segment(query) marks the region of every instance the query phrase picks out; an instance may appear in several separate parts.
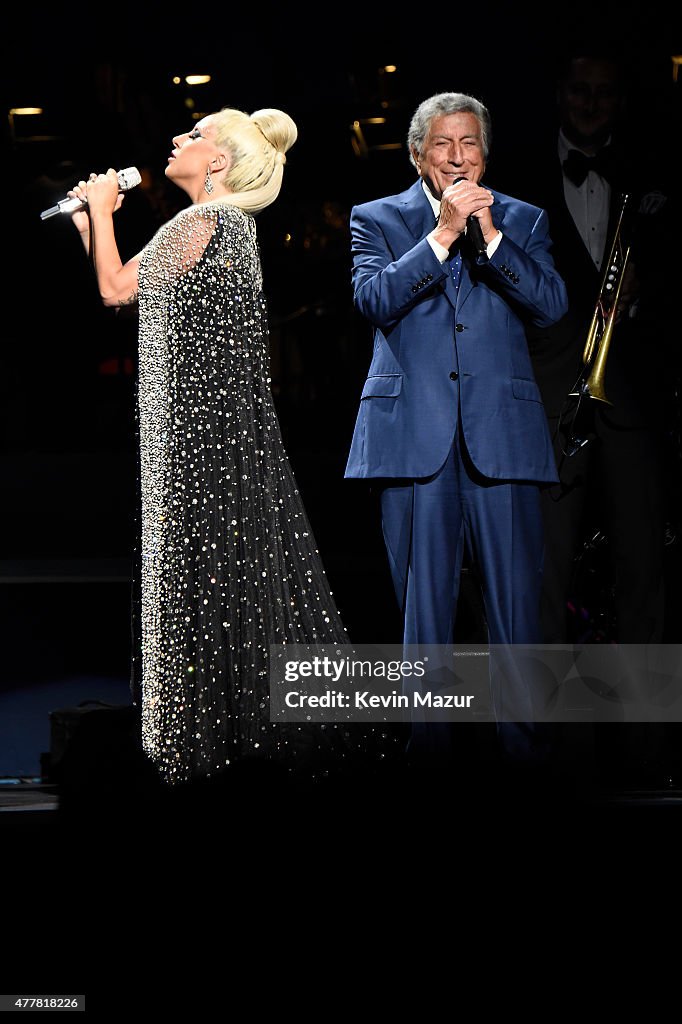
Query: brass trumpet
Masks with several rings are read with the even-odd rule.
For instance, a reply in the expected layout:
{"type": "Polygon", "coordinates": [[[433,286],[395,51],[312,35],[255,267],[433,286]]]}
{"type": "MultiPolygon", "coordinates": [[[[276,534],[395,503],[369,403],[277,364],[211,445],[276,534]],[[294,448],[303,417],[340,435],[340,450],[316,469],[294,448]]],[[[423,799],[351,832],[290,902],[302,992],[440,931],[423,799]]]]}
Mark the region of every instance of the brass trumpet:
{"type": "Polygon", "coordinates": [[[570,398],[578,398],[571,415],[568,411],[562,412],[559,419],[559,433],[566,429],[566,443],[560,446],[564,456],[572,457],[589,442],[591,434],[584,411],[581,412],[582,398],[590,398],[611,405],[606,393],[604,384],[606,365],[615,325],[623,282],[630,253],[630,246],[623,243],[621,232],[624,215],[630,196],[624,194],[609,256],[606,262],[599,294],[583,351],[583,367],[566,401],[566,411],[570,398]],[[571,423],[567,428],[565,422],[570,416],[571,423]]]}
{"type": "Polygon", "coordinates": [[[629,195],[625,193],[622,203],[609,257],[605,267],[600,290],[583,353],[583,369],[568,397],[588,397],[611,405],[604,388],[605,369],[615,324],[619,300],[626,268],[630,252],[630,246],[625,247],[621,237],[621,227],[626,207],[629,201],[629,195]]]}

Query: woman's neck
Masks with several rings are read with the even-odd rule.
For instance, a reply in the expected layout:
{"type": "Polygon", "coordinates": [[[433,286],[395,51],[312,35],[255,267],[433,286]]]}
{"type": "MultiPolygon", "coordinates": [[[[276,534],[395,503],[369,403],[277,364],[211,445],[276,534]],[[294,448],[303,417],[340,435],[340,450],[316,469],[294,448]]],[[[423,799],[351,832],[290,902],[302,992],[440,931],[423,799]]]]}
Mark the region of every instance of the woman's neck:
{"type": "Polygon", "coordinates": [[[188,188],[185,190],[194,205],[200,205],[204,203],[213,202],[230,196],[233,193],[222,185],[214,184],[214,188],[211,194],[207,193],[202,183],[200,187],[194,188],[188,188]]]}

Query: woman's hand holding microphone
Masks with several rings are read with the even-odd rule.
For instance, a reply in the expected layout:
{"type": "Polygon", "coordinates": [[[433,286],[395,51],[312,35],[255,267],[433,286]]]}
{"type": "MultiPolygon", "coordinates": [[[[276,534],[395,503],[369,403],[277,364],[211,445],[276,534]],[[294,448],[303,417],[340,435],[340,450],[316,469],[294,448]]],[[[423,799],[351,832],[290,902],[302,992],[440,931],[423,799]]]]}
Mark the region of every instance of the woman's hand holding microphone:
{"type": "Polygon", "coordinates": [[[117,172],[111,167],[105,174],[91,173],[87,181],[81,179],[68,194],[69,198],[79,198],[85,205],[72,214],[72,220],[79,233],[84,234],[90,231],[90,218],[100,213],[115,213],[121,206],[125,195],[121,192],[117,172]]]}

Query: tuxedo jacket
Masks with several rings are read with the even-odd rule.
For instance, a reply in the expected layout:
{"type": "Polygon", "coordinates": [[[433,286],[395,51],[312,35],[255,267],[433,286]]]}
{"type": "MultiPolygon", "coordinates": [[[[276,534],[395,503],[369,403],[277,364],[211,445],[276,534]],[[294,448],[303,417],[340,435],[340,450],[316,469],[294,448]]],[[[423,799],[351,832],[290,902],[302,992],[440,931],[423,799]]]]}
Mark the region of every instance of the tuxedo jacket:
{"type": "Polygon", "coordinates": [[[346,471],[346,477],[423,478],[434,474],[444,463],[454,439],[459,416],[467,450],[478,472],[493,480],[557,481],[556,468],[544,411],[529,355],[524,325],[548,326],[561,318],[567,309],[566,290],[551,257],[547,217],[543,210],[493,191],[492,220],[503,236],[492,258],[477,265],[462,246],[463,265],[458,289],[448,262],[441,264],[425,237],[434,227],[434,214],[419,180],[404,193],[354,207],[351,216],[354,300],[357,308],[374,326],[374,352],[361,400],[346,471]]]}

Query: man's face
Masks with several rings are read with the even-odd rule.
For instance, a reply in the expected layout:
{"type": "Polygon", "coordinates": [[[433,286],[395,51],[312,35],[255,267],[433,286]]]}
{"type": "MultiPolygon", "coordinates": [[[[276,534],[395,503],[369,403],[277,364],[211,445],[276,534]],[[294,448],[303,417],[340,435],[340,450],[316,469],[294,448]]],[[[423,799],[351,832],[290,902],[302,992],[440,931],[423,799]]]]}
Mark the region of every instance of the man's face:
{"type": "Polygon", "coordinates": [[[420,175],[426,182],[435,198],[440,199],[445,188],[453,183],[458,177],[464,177],[476,184],[480,181],[485,170],[480,124],[478,118],[472,113],[461,112],[435,117],[431,122],[421,153],[412,152],[420,175]]]}
{"type": "Polygon", "coordinates": [[[615,126],[621,105],[621,97],[617,69],[609,60],[593,58],[581,58],[573,61],[566,79],[559,86],[558,96],[561,127],[569,140],[583,149],[597,149],[605,143],[615,126]]]}

